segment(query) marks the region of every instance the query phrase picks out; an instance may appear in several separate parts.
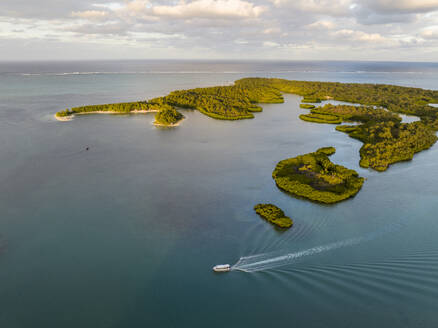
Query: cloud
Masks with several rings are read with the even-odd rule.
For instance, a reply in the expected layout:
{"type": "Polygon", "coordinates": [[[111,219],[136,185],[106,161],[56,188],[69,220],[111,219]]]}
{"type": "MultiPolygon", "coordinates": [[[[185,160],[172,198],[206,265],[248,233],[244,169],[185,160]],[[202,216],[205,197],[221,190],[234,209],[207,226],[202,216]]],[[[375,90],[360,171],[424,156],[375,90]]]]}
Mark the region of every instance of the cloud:
{"type": "Polygon", "coordinates": [[[104,11],[90,10],[86,10],[88,11],[75,11],[71,13],[72,17],[77,17],[87,19],[100,19],[106,17],[108,14],[108,12],[104,11]]]}
{"type": "MultiPolygon", "coordinates": [[[[435,60],[438,43],[438,0],[226,0],[40,0],[40,6],[35,6],[35,0],[0,0],[0,39],[3,44],[18,44],[22,41],[20,56],[33,56],[32,51],[22,52],[26,44],[39,39],[38,50],[44,51],[43,42],[47,41],[47,53],[52,55],[52,48],[56,46],[62,48],[67,44],[89,50],[74,53],[84,57],[92,53],[95,58],[100,54],[106,58],[113,55],[103,50],[113,49],[115,55],[123,53],[125,57],[137,58],[141,56],[176,57],[199,56],[220,57],[275,58],[364,59],[377,59],[383,53],[398,59],[401,54],[406,58],[417,59],[427,55],[430,60],[435,60]],[[125,50],[119,50],[121,44],[125,50]]],[[[7,52],[0,52],[0,59],[12,52],[9,48],[7,52]]]]}
{"type": "Polygon", "coordinates": [[[349,13],[352,2],[351,0],[288,0],[270,0],[276,7],[286,7],[308,13],[314,13],[328,15],[337,16],[348,15],[349,13]]]}
{"type": "MultiPolygon", "coordinates": [[[[117,10],[123,8],[123,4],[116,2],[107,2],[100,4],[94,3],[93,6],[98,8],[102,8],[110,10],[117,10]]],[[[135,2],[141,2],[139,1],[132,1],[135,2]]]]}
{"type": "Polygon", "coordinates": [[[358,22],[365,25],[399,23],[408,23],[419,19],[418,14],[438,11],[438,0],[269,0],[278,8],[287,8],[295,12],[287,12],[291,16],[301,15],[312,20],[319,20],[322,16],[339,18],[344,17],[354,18],[358,22]]]}
{"type": "Polygon", "coordinates": [[[127,29],[124,24],[119,22],[114,23],[94,24],[83,24],[66,28],[66,30],[77,33],[82,34],[110,35],[124,35],[127,33],[127,29]]]}
{"type": "Polygon", "coordinates": [[[357,31],[349,29],[343,29],[338,31],[337,31],[333,34],[336,36],[354,41],[366,42],[373,43],[379,43],[388,42],[388,39],[382,36],[381,34],[377,33],[368,33],[361,31],[357,31]]]}
{"type": "Polygon", "coordinates": [[[266,35],[273,34],[279,34],[281,33],[281,29],[277,27],[273,27],[271,28],[267,28],[263,30],[263,34],[268,34],[266,35]]]}
{"type": "Polygon", "coordinates": [[[322,29],[330,30],[335,28],[336,26],[336,24],[331,21],[323,20],[319,20],[321,21],[317,21],[311,24],[306,25],[307,29],[324,30],[322,29]]]}
{"type": "Polygon", "coordinates": [[[72,12],[78,12],[92,9],[93,5],[98,4],[107,3],[107,0],[37,0],[39,1],[31,0],[0,0],[0,16],[20,18],[45,19],[59,19],[67,17],[70,17],[72,12]]]}
{"type": "Polygon", "coordinates": [[[236,18],[255,18],[260,16],[267,8],[262,6],[257,6],[250,2],[239,0],[197,0],[190,2],[180,1],[177,5],[166,5],[152,6],[150,9],[150,15],[159,16],[165,16],[175,18],[189,19],[190,18],[207,18],[211,19],[236,18]]]}
{"type": "Polygon", "coordinates": [[[430,27],[423,30],[420,34],[422,38],[427,39],[434,40],[438,40],[438,26],[433,26],[435,27],[430,27]]]}
{"type": "Polygon", "coordinates": [[[281,46],[278,43],[270,41],[265,41],[264,43],[263,41],[263,46],[266,47],[271,47],[269,48],[281,46]]]}
{"type": "Polygon", "coordinates": [[[391,13],[389,14],[398,13],[416,13],[429,12],[438,10],[438,0],[370,0],[358,2],[362,5],[371,9],[375,12],[384,13],[391,13]]]}
{"type": "Polygon", "coordinates": [[[420,14],[438,11],[438,0],[363,0],[361,1],[357,0],[351,8],[352,13],[359,23],[368,25],[379,24],[404,23],[411,23],[421,19],[420,14]]]}

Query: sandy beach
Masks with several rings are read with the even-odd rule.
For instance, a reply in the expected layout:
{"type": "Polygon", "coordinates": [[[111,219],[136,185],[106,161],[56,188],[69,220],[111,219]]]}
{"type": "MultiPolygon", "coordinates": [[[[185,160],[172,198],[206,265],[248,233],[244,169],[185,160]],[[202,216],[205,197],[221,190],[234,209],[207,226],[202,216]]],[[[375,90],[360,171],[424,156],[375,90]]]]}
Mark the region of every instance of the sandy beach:
{"type": "Polygon", "coordinates": [[[168,125],[159,123],[158,124],[155,120],[152,124],[156,126],[167,127],[174,127],[179,126],[182,122],[183,121],[187,118],[185,117],[182,118],[182,119],[177,122],[178,123],[168,125]]]}
{"type": "Polygon", "coordinates": [[[74,117],[74,115],[67,116],[61,117],[59,117],[55,114],[54,116],[56,120],[63,122],[71,121],[74,117]]]}
{"type": "Polygon", "coordinates": [[[71,121],[76,115],[80,115],[101,114],[107,114],[120,115],[141,114],[158,112],[158,110],[135,110],[133,111],[128,112],[108,111],[99,111],[85,112],[75,113],[69,116],[59,117],[56,114],[54,115],[57,120],[63,122],[71,121]]]}

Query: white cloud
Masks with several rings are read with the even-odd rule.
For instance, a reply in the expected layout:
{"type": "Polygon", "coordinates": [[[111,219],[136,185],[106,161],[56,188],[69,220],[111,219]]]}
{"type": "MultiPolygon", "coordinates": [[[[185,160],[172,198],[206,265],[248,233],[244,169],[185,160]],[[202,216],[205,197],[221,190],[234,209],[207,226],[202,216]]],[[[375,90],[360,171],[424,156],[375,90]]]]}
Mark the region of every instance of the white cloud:
{"type": "Polygon", "coordinates": [[[77,17],[87,19],[100,19],[106,17],[108,14],[108,12],[104,11],[90,10],[86,10],[88,11],[76,11],[71,13],[72,17],[77,17]]]}
{"type": "Polygon", "coordinates": [[[237,39],[239,40],[235,40],[234,43],[240,45],[245,45],[249,43],[247,40],[237,39]]]}
{"type": "Polygon", "coordinates": [[[389,40],[381,35],[382,34],[376,33],[368,33],[361,31],[357,31],[349,29],[341,29],[343,30],[335,31],[334,35],[354,41],[368,42],[373,43],[381,43],[387,41],[389,40]]]}
{"type": "Polygon", "coordinates": [[[266,7],[260,6],[256,6],[250,2],[239,0],[197,0],[187,3],[181,0],[177,5],[169,6],[165,5],[159,6],[153,6],[151,9],[151,14],[158,16],[167,16],[175,18],[254,18],[260,16],[266,9],[266,7]]]}
{"type": "Polygon", "coordinates": [[[324,20],[321,20],[305,26],[310,29],[323,30],[325,29],[328,30],[334,29],[336,26],[336,24],[331,21],[324,20]]]}
{"type": "Polygon", "coordinates": [[[438,40],[438,26],[435,26],[424,29],[421,33],[420,32],[421,37],[425,39],[438,40]]]}
{"type": "Polygon", "coordinates": [[[274,28],[267,28],[263,30],[263,34],[268,34],[266,35],[273,34],[279,34],[281,33],[281,29],[277,27],[272,27],[274,28]]]}
{"type": "Polygon", "coordinates": [[[108,3],[98,4],[94,4],[91,6],[95,7],[107,9],[111,10],[115,10],[119,9],[123,7],[123,4],[116,2],[112,2],[108,3]]]}
{"type": "MultiPolygon", "coordinates": [[[[42,0],[47,6],[35,6],[35,0],[0,0],[0,38],[2,43],[17,44],[21,41],[23,46],[36,40],[42,45],[47,40],[47,53],[51,55],[55,44],[61,48],[68,43],[86,49],[87,45],[94,58],[100,53],[104,57],[113,56],[113,53],[103,53],[104,45],[118,50],[122,44],[127,57],[138,57],[143,48],[146,57],[159,53],[160,49],[173,49],[162,53],[163,57],[182,57],[199,53],[198,58],[203,56],[228,58],[233,57],[264,58],[337,59],[347,58],[354,59],[379,59],[382,53],[386,53],[385,59],[403,58],[436,60],[438,48],[438,0],[217,0],[42,0]]],[[[20,52],[20,56],[33,56],[32,52],[20,52]]],[[[78,53],[85,58],[89,55],[87,51],[78,53]]],[[[5,51],[0,56],[5,59],[5,51]]]]}
{"type": "Polygon", "coordinates": [[[271,47],[269,48],[281,46],[278,43],[270,41],[265,41],[264,43],[263,41],[263,46],[266,47],[271,47]]]}
{"type": "Polygon", "coordinates": [[[348,15],[350,8],[352,4],[352,0],[270,0],[275,6],[280,7],[287,7],[302,11],[304,12],[321,14],[339,16],[344,15],[348,15]]]}

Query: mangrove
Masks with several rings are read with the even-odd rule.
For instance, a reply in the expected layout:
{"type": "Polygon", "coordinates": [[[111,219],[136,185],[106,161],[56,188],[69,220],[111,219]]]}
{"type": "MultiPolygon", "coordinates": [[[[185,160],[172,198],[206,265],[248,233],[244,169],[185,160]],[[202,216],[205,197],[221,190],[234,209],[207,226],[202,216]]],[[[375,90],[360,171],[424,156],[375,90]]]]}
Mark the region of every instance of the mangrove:
{"type": "Polygon", "coordinates": [[[155,120],[154,124],[156,125],[169,126],[173,126],[177,125],[179,121],[181,121],[184,117],[183,115],[174,108],[170,106],[166,105],[168,106],[163,106],[163,107],[155,116],[155,120]]]}
{"type": "Polygon", "coordinates": [[[295,196],[303,197],[316,202],[325,203],[335,203],[344,200],[353,196],[360,190],[364,182],[364,178],[360,177],[356,171],[346,168],[343,166],[332,163],[329,158],[335,151],[335,147],[324,147],[315,152],[283,160],[278,163],[273,171],[272,175],[278,187],[283,190],[295,196]]]}
{"type": "Polygon", "coordinates": [[[293,224],[292,219],[286,216],[282,210],[276,206],[272,204],[257,204],[254,208],[257,214],[258,214],[263,218],[275,225],[281,228],[290,228],[293,224]]]}
{"type": "Polygon", "coordinates": [[[59,111],[55,116],[60,120],[67,120],[77,114],[98,113],[111,113],[162,112],[155,121],[162,120],[163,124],[174,124],[176,116],[182,117],[175,113],[176,108],[187,108],[197,110],[213,119],[232,120],[249,119],[254,118],[254,113],[261,112],[262,108],[257,104],[268,103],[284,103],[283,93],[293,93],[303,97],[300,107],[310,109],[310,114],[300,114],[300,118],[308,122],[338,124],[345,122],[358,122],[358,126],[338,126],[337,130],[347,133],[352,137],[365,142],[360,151],[361,158],[360,165],[380,171],[386,170],[390,164],[409,159],[417,152],[431,147],[437,140],[435,133],[438,129],[438,108],[429,105],[438,102],[438,91],[392,85],[305,81],[297,81],[273,78],[246,78],[235,81],[234,85],[191,89],[174,91],[165,96],[143,101],[113,104],[83,106],[59,111]],[[328,105],[317,107],[311,103],[319,103],[327,98],[357,104],[361,106],[337,105],[328,105]],[[403,123],[398,113],[418,116],[421,122],[403,123]]]}

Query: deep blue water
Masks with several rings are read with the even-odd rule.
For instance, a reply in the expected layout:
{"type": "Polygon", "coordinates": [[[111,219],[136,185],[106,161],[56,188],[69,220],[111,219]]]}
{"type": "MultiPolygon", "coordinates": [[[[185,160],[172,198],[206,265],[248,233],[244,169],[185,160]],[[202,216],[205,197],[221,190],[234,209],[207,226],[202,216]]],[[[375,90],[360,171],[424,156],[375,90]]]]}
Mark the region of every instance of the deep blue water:
{"type": "Polygon", "coordinates": [[[66,62],[0,63],[0,327],[219,327],[225,324],[230,327],[438,327],[438,219],[438,146],[415,156],[413,161],[393,165],[383,174],[358,167],[360,143],[335,130],[333,126],[308,123],[298,119],[300,96],[286,95],[284,104],[263,105],[264,111],[251,120],[231,122],[214,120],[194,111],[183,111],[187,118],[178,128],[167,129],[152,127],[153,115],[110,116],[100,115],[79,117],[70,122],[56,122],[52,116],[58,110],[79,105],[144,99],[164,95],[171,90],[225,84],[245,76],[266,76],[302,80],[383,83],[438,89],[438,63],[316,62],[264,62],[114,61],[110,62],[66,62]],[[323,146],[335,146],[338,150],[331,160],[356,170],[368,180],[355,198],[332,206],[324,206],[291,197],[277,189],[270,175],[278,160],[312,151],[323,146]],[[236,263],[240,257],[273,252],[273,257],[305,251],[317,247],[322,251],[298,257],[284,266],[251,273],[235,271],[225,274],[214,274],[210,268],[217,263],[236,263]],[[258,202],[274,202],[295,220],[294,227],[285,232],[277,231],[253,212],[252,207],[258,202]]]}

